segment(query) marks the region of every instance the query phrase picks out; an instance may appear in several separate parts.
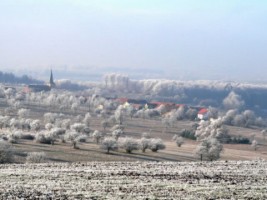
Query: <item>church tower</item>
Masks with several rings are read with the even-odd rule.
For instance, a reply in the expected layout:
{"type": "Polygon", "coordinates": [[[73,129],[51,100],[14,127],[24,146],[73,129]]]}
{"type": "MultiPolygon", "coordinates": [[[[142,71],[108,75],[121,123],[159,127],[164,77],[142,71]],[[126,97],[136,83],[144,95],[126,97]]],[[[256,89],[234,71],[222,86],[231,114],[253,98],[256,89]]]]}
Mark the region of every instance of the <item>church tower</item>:
{"type": "Polygon", "coordinates": [[[51,69],[50,79],[49,84],[50,88],[54,88],[55,86],[54,80],[53,77],[53,73],[51,69]]]}

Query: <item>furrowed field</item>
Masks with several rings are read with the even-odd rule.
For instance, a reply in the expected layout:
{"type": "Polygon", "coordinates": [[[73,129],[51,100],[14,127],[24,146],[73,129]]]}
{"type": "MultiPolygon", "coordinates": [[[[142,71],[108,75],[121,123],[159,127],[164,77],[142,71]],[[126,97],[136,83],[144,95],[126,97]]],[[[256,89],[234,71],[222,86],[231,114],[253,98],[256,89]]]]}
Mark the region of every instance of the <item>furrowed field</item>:
{"type": "Polygon", "coordinates": [[[13,199],[17,198],[32,199],[134,199],[267,199],[267,162],[262,160],[255,160],[253,161],[231,161],[201,162],[100,162],[78,163],[59,163],[0,165],[0,199],[13,199]]]}

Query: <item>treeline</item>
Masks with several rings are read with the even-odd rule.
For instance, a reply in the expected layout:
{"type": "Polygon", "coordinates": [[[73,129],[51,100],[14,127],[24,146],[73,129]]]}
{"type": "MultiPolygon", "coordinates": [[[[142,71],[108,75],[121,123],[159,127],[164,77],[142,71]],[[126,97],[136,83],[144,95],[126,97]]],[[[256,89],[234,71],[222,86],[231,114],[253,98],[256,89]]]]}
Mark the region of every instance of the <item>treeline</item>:
{"type": "Polygon", "coordinates": [[[12,73],[8,73],[0,71],[0,81],[1,83],[18,84],[42,84],[45,82],[38,80],[34,79],[26,75],[20,76],[22,77],[16,76],[12,73]]]}
{"type": "Polygon", "coordinates": [[[267,116],[267,84],[255,84],[231,82],[215,81],[188,81],[166,80],[131,80],[127,75],[115,74],[108,74],[104,76],[103,87],[113,95],[116,93],[120,94],[124,93],[129,95],[133,94],[134,98],[145,98],[149,100],[168,101],[176,103],[180,103],[203,106],[206,107],[210,106],[218,108],[223,108],[223,100],[232,92],[233,92],[240,96],[241,100],[244,102],[243,109],[249,109],[253,110],[257,113],[267,116]]]}

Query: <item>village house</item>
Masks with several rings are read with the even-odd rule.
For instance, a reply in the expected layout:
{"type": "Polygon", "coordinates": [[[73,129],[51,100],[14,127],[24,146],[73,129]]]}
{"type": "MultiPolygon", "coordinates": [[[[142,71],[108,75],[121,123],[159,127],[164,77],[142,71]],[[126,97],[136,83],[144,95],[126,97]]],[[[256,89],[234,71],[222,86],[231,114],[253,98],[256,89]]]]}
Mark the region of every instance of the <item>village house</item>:
{"type": "Polygon", "coordinates": [[[208,109],[204,108],[203,108],[199,110],[198,115],[197,114],[198,119],[203,120],[207,120],[209,117],[208,109]]]}

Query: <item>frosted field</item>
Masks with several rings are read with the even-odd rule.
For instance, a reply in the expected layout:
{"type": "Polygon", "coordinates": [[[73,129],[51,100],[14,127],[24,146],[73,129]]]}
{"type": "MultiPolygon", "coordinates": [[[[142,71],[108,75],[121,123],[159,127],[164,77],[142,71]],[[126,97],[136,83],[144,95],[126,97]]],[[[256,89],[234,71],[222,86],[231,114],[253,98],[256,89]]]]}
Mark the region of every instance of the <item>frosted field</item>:
{"type": "Polygon", "coordinates": [[[227,162],[223,161],[215,162],[181,162],[177,163],[171,162],[100,162],[78,163],[60,163],[0,165],[0,199],[13,199],[17,198],[32,199],[135,199],[229,199],[267,199],[267,162],[258,160],[256,161],[231,161],[227,162]]]}

